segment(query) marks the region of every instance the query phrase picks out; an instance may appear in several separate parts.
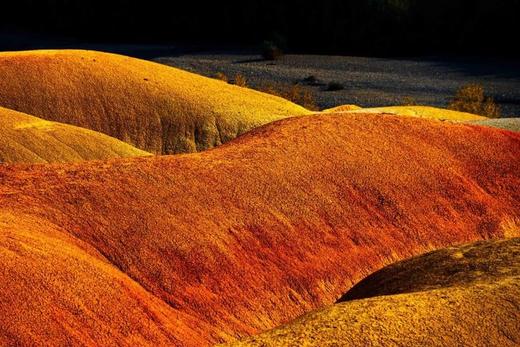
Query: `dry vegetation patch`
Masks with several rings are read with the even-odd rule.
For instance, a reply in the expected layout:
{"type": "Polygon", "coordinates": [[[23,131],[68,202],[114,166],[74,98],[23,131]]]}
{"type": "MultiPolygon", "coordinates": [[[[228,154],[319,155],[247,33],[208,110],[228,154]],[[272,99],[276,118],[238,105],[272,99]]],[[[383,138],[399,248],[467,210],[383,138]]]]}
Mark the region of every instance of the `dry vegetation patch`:
{"type": "Polygon", "coordinates": [[[294,103],[302,106],[309,110],[317,111],[318,107],[316,103],[316,98],[313,90],[306,86],[296,83],[291,84],[289,83],[265,83],[261,85],[257,89],[265,93],[278,96],[290,101],[294,103]]]}
{"type": "Polygon", "coordinates": [[[447,108],[457,111],[481,115],[492,118],[500,118],[500,107],[494,102],[493,98],[485,95],[484,88],[481,84],[469,84],[458,89],[454,97],[447,108]]]}
{"type": "Polygon", "coordinates": [[[337,113],[353,111],[363,109],[360,106],[347,104],[348,105],[342,105],[332,108],[323,110],[322,112],[327,113],[337,113]]]}
{"type": "MultiPolygon", "coordinates": [[[[262,83],[258,86],[253,88],[261,92],[279,97],[301,106],[309,110],[314,111],[318,110],[315,93],[310,87],[297,83],[268,82],[266,83],[262,83]]],[[[243,87],[248,87],[248,83],[247,79],[244,75],[240,74],[235,75],[234,79],[230,79],[224,74],[219,72],[215,76],[216,79],[226,82],[230,82],[233,84],[243,87]]]]}

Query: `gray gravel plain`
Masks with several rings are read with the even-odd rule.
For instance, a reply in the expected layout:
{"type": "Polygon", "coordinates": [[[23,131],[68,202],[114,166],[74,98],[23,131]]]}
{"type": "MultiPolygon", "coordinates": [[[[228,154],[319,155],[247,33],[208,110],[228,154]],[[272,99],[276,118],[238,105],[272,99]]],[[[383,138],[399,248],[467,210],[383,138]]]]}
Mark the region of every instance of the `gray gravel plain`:
{"type": "Polygon", "coordinates": [[[474,124],[493,127],[509,130],[513,131],[520,132],[520,118],[502,118],[498,119],[490,119],[479,121],[471,122],[474,124]]]}
{"type": "Polygon", "coordinates": [[[469,83],[480,83],[501,107],[503,117],[520,116],[520,62],[476,59],[441,59],[435,58],[407,59],[391,59],[339,56],[299,55],[287,55],[276,61],[264,61],[259,55],[216,53],[199,53],[154,58],[155,61],[211,77],[220,72],[232,79],[238,73],[246,77],[250,86],[255,87],[267,83],[283,82],[288,83],[300,83],[309,76],[314,76],[318,81],[317,85],[311,86],[320,110],[344,104],[354,104],[364,107],[386,106],[403,104],[408,97],[423,105],[445,107],[458,88],[469,83]],[[325,91],[325,85],[330,82],[340,82],[346,89],[338,91],[325,91]]]}

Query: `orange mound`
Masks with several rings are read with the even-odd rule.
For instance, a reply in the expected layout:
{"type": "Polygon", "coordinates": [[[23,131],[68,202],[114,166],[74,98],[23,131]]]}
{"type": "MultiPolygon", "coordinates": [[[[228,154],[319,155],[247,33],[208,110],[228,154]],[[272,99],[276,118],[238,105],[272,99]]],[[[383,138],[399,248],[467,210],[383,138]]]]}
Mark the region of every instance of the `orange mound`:
{"type": "Polygon", "coordinates": [[[356,285],[345,297],[352,300],[321,309],[306,315],[284,326],[234,344],[236,346],[336,346],[340,345],[359,346],[453,346],[457,345],[472,346],[517,346],[520,341],[520,330],[518,326],[520,313],[520,238],[510,240],[481,242],[437,251],[386,267],[356,285]]]}
{"type": "Polygon", "coordinates": [[[150,154],[101,133],[65,124],[47,121],[25,114],[0,107],[0,163],[37,163],[60,162],[74,162],[88,160],[98,160],[122,157],[129,157],[146,156],[150,154]]]}
{"type": "MultiPolygon", "coordinates": [[[[54,233],[67,233],[67,244],[76,244],[110,267],[112,275],[132,279],[150,294],[166,303],[176,315],[171,318],[178,330],[171,333],[173,345],[196,345],[227,341],[277,326],[315,308],[333,302],[359,279],[393,261],[454,243],[512,235],[505,223],[520,214],[519,198],[520,192],[520,134],[495,129],[380,115],[321,115],[283,120],[255,130],[226,145],[207,152],[171,157],[120,159],[104,163],[86,163],[20,167],[0,166],[0,213],[13,216],[5,232],[17,235],[30,228],[32,236],[40,232],[43,244],[54,233]]],[[[76,274],[77,294],[49,292],[53,286],[52,263],[37,280],[23,269],[31,266],[22,262],[9,278],[10,286],[42,288],[48,300],[44,303],[33,301],[30,307],[16,302],[7,308],[23,320],[23,327],[0,330],[3,339],[18,335],[25,325],[44,324],[61,335],[49,337],[26,333],[23,337],[36,343],[82,343],[86,334],[94,334],[86,316],[74,307],[64,306],[76,326],[82,326],[81,335],[61,324],[62,313],[55,312],[53,302],[79,302],[88,312],[117,312],[124,301],[118,298],[101,302],[91,302],[90,271],[76,262],[60,260],[61,270],[76,274]],[[36,321],[33,311],[49,317],[46,322],[36,321]]],[[[114,329],[111,344],[126,344],[118,333],[125,320],[116,315],[107,329],[114,329]]],[[[147,311],[140,321],[160,326],[153,311],[147,311]]],[[[132,307],[153,306],[147,299],[139,299],[140,306],[126,297],[132,307]]],[[[0,264],[6,263],[3,246],[0,264]]],[[[97,287],[109,297],[99,282],[97,287]]],[[[41,251],[42,258],[53,259],[41,251]]]]}
{"type": "Polygon", "coordinates": [[[356,105],[348,104],[346,105],[341,105],[336,107],[323,110],[322,112],[327,113],[336,113],[353,111],[360,110],[363,108],[361,107],[356,105]]]}
{"type": "MultiPolygon", "coordinates": [[[[370,113],[375,114],[389,114],[402,116],[441,120],[442,121],[466,122],[471,121],[486,121],[488,118],[478,115],[463,112],[440,108],[425,106],[390,106],[388,107],[383,107],[348,110],[348,113],[361,113],[366,114],[370,113]]],[[[340,110],[341,106],[336,109],[340,110]]]]}
{"type": "Polygon", "coordinates": [[[75,238],[57,226],[31,216],[0,212],[0,299],[0,345],[5,346],[53,345],[80,344],[96,346],[102,345],[111,346],[117,341],[119,345],[164,345],[189,341],[195,344],[204,343],[205,337],[193,327],[200,323],[186,315],[174,310],[108,262],[95,248],[75,238]]]}
{"type": "Polygon", "coordinates": [[[224,143],[253,128],[282,118],[311,113],[305,109],[282,98],[239,87],[159,64],[118,55],[89,51],[61,50],[51,51],[10,52],[0,53],[0,106],[23,112],[45,119],[71,124],[101,132],[129,143],[143,150],[155,153],[167,153],[190,152],[206,149],[224,143]]]}

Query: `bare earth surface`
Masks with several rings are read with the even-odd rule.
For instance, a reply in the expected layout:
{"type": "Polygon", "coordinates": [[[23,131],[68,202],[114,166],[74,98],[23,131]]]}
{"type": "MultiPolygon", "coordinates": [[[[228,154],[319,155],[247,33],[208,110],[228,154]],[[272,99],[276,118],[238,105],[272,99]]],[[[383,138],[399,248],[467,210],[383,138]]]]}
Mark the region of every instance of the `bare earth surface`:
{"type": "Polygon", "coordinates": [[[307,77],[314,76],[323,84],[335,81],[342,83],[346,89],[339,91],[324,91],[324,85],[312,86],[320,109],[328,108],[344,104],[355,104],[365,107],[385,106],[402,104],[409,97],[413,98],[418,104],[441,107],[445,107],[458,88],[469,83],[482,83],[486,92],[494,97],[496,102],[500,104],[503,116],[520,116],[520,62],[458,58],[453,60],[428,58],[416,59],[394,59],[305,55],[288,55],[275,62],[263,61],[256,55],[203,53],[154,58],[155,61],[212,77],[218,72],[225,73],[231,80],[238,72],[246,77],[249,85],[255,87],[267,82],[286,82],[291,83],[300,82],[307,77]]]}
{"type": "MultiPolygon", "coordinates": [[[[331,114],[288,118],[265,125],[212,150],[192,154],[46,165],[0,165],[0,346],[207,346],[231,341],[274,328],[312,310],[332,304],[361,278],[395,261],[447,246],[489,238],[519,237],[520,195],[520,134],[496,129],[422,119],[378,114],[331,114]]],[[[465,315],[468,329],[478,325],[480,332],[487,333],[492,317],[517,308],[520,302],[492,301],[488,299],[510,287],[502,286],[484,297],[477,290],[465,302],[466,307],[480,309],[474,302],[486,302],[485,310],[465,315]],[[485,324],[475,319],[485,312],[485,324]]],[[[456,305],[451,312],[441,309],[448,299],[434,300],[435,311],[426,297],[417,308],[417,326],[424,327],[429,315],[443,312],[457,319],[456,305]]],[[[384,322],[390,324],[393,302],[375,313],[388,313],[384,322]]],[[[435,344],[447,346],[477,344],[467,340],[462,343],[435,344]]],[[[520,299],[518,284],[510,293],[520,299]]],[[[365,322],[382,322],[364,314],[365,322]]],[[[517,316],[497,322],[518,322],[517,316]]],[[[407,310],[397,324],[406,322],[407,310]]],[[[409,343],[405,346],[421,346],[425,344],[409,343]]]]}
{"type": "Polygon", "coordinates": [[[520,295],[519,271],[520,238],[507,240],[479,242],[467,245],[439,250],[390,265],[363,280],[344,297],[345,302],[323,308],[303,316],[291,323],[232,345],[234,346],[259,346],[263,347],[300,346],[368,346],[518,346],[520,342],[520,332],[518,328],[520,295]]]}

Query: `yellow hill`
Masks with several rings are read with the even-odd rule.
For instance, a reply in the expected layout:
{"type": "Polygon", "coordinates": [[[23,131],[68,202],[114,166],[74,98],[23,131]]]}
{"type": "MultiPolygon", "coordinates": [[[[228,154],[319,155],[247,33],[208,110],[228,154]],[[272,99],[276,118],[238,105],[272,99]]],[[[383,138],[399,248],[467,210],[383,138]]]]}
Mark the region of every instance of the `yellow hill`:
{"type": "Polygon", "coordinates": [[[350,300],[308,314],[287,325],[234,344],[234,346],[413,346],[517,346],[520,342],[520,331],[518,327],[520,316],[520,238],[503,241],[489,241],[437,251],[392,265],[370,276],[352,289],[342,300],[350,300]]]}
{"type": "Polygon", "coordinates": [[[0,106],[23,112],[49,120],[67,123],[98,131],[117,138],[149,152],[164,153],[193,152],[220,145],[253,128],[285,117],[308,114],[308,110],[281,98],[155,63],[118,55],[92,51],[72,50],[49,50],[45,51],[10,52],[0,53],[0,106]]]}
{"type": "Polygon", "coordinates": [[[22,113],[0,107],[0,162],[15,163],[35,163],[68,162],[126,157],[145,156],[150,154],[118,140],[97,132],[65,124],[48,121],[22,113]]]}
{"type": "Polygon", "coordinates": [[[485,120],[489,118],[468,113],[426,106],[392,106],[388,107],[367,108],[356,110],[347,110],[342,112],[353,113],[389,114],[412,117],[453,121],[468,121],[485,120]]]}
{"type": "Polygon", "coordinates": [[[363,109],[361,107],[356,105],[352,105],[348,104],[349,105],[343,105],[328,109],[323,110],[322,112],[327,113],[334,113],[351,111],[363,109]]]}

